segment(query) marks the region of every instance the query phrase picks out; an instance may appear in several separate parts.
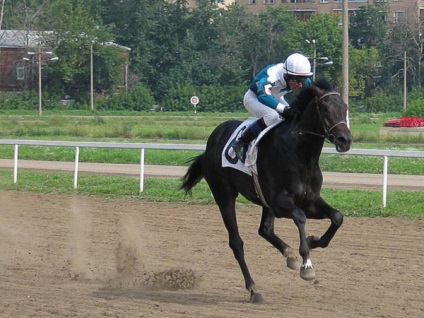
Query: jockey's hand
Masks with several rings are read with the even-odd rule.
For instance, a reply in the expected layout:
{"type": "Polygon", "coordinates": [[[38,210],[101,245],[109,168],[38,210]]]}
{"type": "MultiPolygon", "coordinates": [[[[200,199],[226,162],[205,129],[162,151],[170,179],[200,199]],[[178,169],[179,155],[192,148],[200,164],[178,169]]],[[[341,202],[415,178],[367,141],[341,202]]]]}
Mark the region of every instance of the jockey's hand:
{"type": "Polygon", "coordinates": [[[284,111],[290,106],[286,105],[285,105],[281,103],[279,103],[276,107],[275,111],[276,110],[280,115],[283,115],[284,111]]]}
{"type": "Polygon", "coordinates": [[[282,115],[285,119],[292,119],[299,116],[300,114],[298,110],[290,107],[286,107],[283,112],[282,115]]]}

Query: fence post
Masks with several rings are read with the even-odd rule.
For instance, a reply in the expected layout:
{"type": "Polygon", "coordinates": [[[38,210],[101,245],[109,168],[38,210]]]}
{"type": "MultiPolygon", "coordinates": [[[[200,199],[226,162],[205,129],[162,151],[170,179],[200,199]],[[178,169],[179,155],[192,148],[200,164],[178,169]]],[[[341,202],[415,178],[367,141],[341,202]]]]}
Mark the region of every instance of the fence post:
{"type": "Polygon", "coordinates": [[[14,184],[18,183],[17,182],[18,163],[18,144],[15,144],[14,147],[14,169],[13,176],[14,184]]]}
{"type": "Polygon", "coordinates": [[[145,149],[143,148],[141,148],[140,159],[140,192],[141,194],[144,190],[144,163],[145,149]]]}
{"type": "Polygon", "coordinates": [[[73,188],[76,189],[77,189],[78,179],[79,160],[79,147],[76,147],[75,159],[74,172],[74,179],[73,188]]]}
{"type": "Polygon", "coordinates": [[[383,207],[384,209],[387,205],[387,186],[388,168],[388,157],[384,155],[383,175],[383,207]]]}

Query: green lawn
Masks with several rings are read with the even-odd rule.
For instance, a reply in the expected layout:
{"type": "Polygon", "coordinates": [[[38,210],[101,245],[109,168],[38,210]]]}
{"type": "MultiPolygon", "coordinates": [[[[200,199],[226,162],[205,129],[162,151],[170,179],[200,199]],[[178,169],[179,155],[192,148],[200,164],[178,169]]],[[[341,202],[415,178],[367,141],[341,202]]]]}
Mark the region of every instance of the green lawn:
{"type": "MultiPolygon", "coordinates": [[[[218,124],[229,119],[243,119],[248,117],[248,113],[217,113],[213,114],[191,113],[158,113],[152,112],[138,113],[98,112],[78,111],[56,112],[45,110],[42,118],[38,118],[36,111],[29,112],[15,111],[0,112],[0,139],[20,139],[72,141],[192,143],[205,144],[209,135],[218,124]]],[[[19,171],[19,182],[14,186],[11,169],[0,169],[0,189],[8,191],[31,191],[43,193],[57,193],[70,194],[76,192],[81,195],[95,195],[111,197],[119,197],[135,200],[178,202],[184,204],[214,204],[209,190],[205,182],[201,182],[193,191],[193,198],[188,198],[178,189],[179,179],[145,179],[145,192],[138,194],[139,182],[137,178],[90,175],[80,175],[78,190],[72,190],[73,174],[19,171]]],[[[329,203],[343,211],[349,216],[386,216],[393,215],[415,217],[424,216],[424,196],[419,191],[390,191],[388,197],[388,208],[382,209],[382,191],[343,190],[323,189],[322,194],[329,203]]],[[[424,136],[383,139],[379,136],[379,130],[388,118],[400,118],[401,114],[350,114],[351,129],[354,137],[353,148],[412,150],[424,150],[424,136]]],[[[357,172],[366,173],[382,173],[383,158],[346,155],[322,155],[320,163],[323,171],[357,172]]],[[[128,149],[102,149],[80,148],[80,162],[140,163],[140,151],[128,149]]],[[[75,149],[68,147],[19,146],[19,159],[66,161],[74,161],[75,149]]],[[[185,165],[187,160],[199,153],[195,151],[157,150],[146,150],[145,164],[185,165]]],[[[389,158],[389,172],[393,174],[409,174],[424,175],[424,158],[389,158]]],[[[13,158],[14,147],[9,145],[0,145],[0,159],[13,158]]],[[[238,204],[250,204],[245,199],[240,199],[238,204]]],[[[325,147],[332,146],[326,142],[325,147]]]]}

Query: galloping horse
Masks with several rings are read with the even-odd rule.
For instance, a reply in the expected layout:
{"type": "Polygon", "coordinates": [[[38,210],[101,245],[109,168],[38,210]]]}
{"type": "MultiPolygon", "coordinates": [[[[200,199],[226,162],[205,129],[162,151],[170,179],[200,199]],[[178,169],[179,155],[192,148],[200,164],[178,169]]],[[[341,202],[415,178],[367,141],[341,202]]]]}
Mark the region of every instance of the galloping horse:
{"type": "Polygon", "coordinates": [[[315,272],[309,254],[310,249],[327,247],[344,220],[342,213],[325,202],[320,195],[323,179],[319,164],[319,160],[325,138],[333,144],[338,152],[345,152],[349,150],[352,142],[352,136],[346,122],[347,108],[340,95],[326,80],[320,80],[302,89],[291,107],[297,115],[291,120],[285,120],[270,130],[259,142],[256,165],[257,169],[257,180],[261,191],[255,186],[254,178],[248,174],[228,167],[222,168],[221,156],[224,146],[241,122],[233,120],[222,123],[213,131],[208,140],[205,152],[194,158],[182,180],[181,188],[190,194],[192,188],[203,178],[207,181],[220,211],[229,236],[229,244],[242,271],[251,302],[263,302],[262,297],[254,283],[244,257],[243,242],[239,234],[235,209],[236,198],[239,193],[252,202],[262,207],[262,216],[258,233],[276,248],[286,257],[288,268],[300,269],[300,276],[307,281],[315,278],[315,272]],[[274,218],[288,218],[293,220],[299,231],[300,242],[299,253],[302,259],[301,265],[290,246],[281,240],[274,232],[274,218]],[[332,224],[321,237],[305,235],[305,226],[307,218],[316,219],[330,218],[332,224]]]}

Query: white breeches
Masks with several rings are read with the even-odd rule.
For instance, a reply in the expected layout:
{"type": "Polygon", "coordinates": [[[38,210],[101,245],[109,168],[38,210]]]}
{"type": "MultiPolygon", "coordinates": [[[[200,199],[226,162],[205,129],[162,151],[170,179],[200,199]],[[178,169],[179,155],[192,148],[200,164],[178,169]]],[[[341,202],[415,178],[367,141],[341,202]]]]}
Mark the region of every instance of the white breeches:
{"type": "Polygon", "coordinates": [[[279,121],[280,116],[277,111],[261,103],[258,99],[256,95],[253,91],[249,89],[244,96],[244,105],[248,112],[252,115],[257,118],[262,118],[267,126],[269,126],[279,121]]]}

